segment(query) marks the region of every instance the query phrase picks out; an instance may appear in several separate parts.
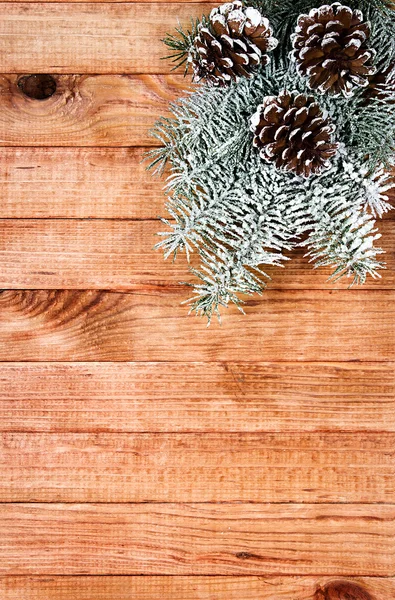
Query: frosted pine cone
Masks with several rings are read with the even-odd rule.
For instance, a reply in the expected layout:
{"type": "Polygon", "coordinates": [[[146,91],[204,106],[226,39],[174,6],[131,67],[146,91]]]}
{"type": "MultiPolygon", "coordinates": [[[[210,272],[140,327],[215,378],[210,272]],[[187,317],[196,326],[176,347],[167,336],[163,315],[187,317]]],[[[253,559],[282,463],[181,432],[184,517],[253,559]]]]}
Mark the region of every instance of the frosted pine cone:
{"type": "Polygon", "coordinates": [[[306,178],[313,174],[317,174],[330,166],[330,159],[337,153],[338,143],[333,141],[332,137],[335,127],[329,120],[313,97],[300,94],[296,91],[288,92],[284,90],[277,96],[269,96],[265,98],[251,119],[251,129],[254,134],[254,144],[260,151],[260,156],[268,162],[275,162],[277,168],[295,173],[306,178]]]}
{"type": "Polygon", "coordinates": [[[377,71],[372,62],[377,52],[373,49],[368,47],[367,42],[370,36],[370,24],[363,21],[362,11],[354,10],[337,2],[330,6],[326,5],[311,10],[308,15],[304,14],[299,17],[296,31],[291,37],[294,50],[291,53],[291,57],[295,62],[299,73],[306,78],[311,89],[316,89],[323,93],[329,93],[335,96],[351,97],[356,87],[367,87],[369,83],[369,77],[377,71]]]}
{"type": "Polygon", "coordinates": [[[206,23],[201,23],[198,28],[198,33],[194,41],[194,46],[190,54],[189,59],[193,66],[194,76],[195,81],[205,80],[213,85],[225,85],[237,80],[242,76],[249,77],[260,66],[265,66],[270,60],[267,54],[277,46],[278,42],[273,36],[273,32],[267,18],[263,17],[257,9],[251,7],[245,8],[239,0],[224,4],[212,10],[206,23]]]}

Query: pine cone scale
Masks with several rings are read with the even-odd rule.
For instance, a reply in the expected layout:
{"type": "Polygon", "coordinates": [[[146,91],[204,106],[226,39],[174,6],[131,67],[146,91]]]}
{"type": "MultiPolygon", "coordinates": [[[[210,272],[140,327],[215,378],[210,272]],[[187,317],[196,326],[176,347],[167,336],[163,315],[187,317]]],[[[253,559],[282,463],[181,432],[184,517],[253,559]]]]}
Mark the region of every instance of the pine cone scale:
{"type": "Polygon", "coordinates": [[[224,19],[223,15],[215,15],[211,22],[213,32],[214,32],[215,36],[227,36],[228,31],[226,25],[225,19],[224,19]]]}
{"type": "Polygon", "coordinates": [[[369,87],[365,91],[366,102],[375,99],[385,102],[392,106],[395,102],[395,63],[391,63],[383,72],[378,73],[372,77],[369,83],[369,87]]]}
{"type": "Polygon", "coordinates": [[[308,110],[306,107],[302,107],[295,113],[294,120],[294,126],[299,127],[303,125],[308,117],[308,110]]]}

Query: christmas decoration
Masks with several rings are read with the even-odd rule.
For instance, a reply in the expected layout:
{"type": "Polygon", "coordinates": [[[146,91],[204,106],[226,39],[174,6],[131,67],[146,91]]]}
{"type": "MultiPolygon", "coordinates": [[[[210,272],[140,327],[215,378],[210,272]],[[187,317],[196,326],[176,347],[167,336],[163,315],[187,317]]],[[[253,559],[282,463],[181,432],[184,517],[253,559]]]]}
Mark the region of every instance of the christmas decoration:
{"type": "Polygon", "coordinates": [[[332,135],[335,129],[321,109],[314,97],[300,94],[296,91],[291,93],[284,90],[277,97],[273,96],[266,97],[251,119],[251,129],[254,134],[253,144],[261,149],[260,154],[262,158],[268,162],[274,161],[278,169],[295,172],[299,176],[308,177],[313,173],[319,173],[330,166],[329,159],[336,154],[339,144],[332,141],[332,135]]]}
{"type": "Polygon", "coordinates": [[[370,26],[368,22],[364,22],[362,12],[336,2],[330,6],[326,5],[311,10],[308,14],[304,14],[299,17],[296,31],[291,37],[294,50],[291,55],[297,66],[298,72],[305,76],[311,89],[316,89],[323,93],[329,92],[335,96],[343,95],[347,97],[352,96],[354,87],[366,87],[370,84],[368,77],[376,73],[376,67],[372,64],[376,53],[374,49],[368,47],[367,43],[370,36],[370,26]]]}
{"type": "Polygon", "coordinates": [[[314,0],[250,0],[224,4],[191,25],[190,29],[180,29],[165,39],[176,65],[192,68],[194,79],[200,82],[194,91],[170,106],[171,116],[159,120],[152,132],[160,145],[150,152],[151,167],[158,175],[168,168],[167,190],[169,219],[161,219],[167,230],[160,232],[162,239],[157,246],[163,249],[166,257],[185,252],[189,260],[193,252],[199,258],[190,269],[198,280],[187,285],[192,288],[191,310],[209,319],[232,302],[242,311],[243,295],[260,294],[266,288],[266,267],[281,266],[289,259],[289,252],[297,246],[306,248],[306,254],[315,267],[332,267],[332,280],[347,276],[352,284],[363,284],[368,276],[377,277],[385,264],[379,260],[382,250],[375,245],[379,237],[375,221],[390,209],[389,192],[393,185],[390,169],[394,166],[395,130],[395,13],[385,0],[350,0],[347,6],[338,3],[321,6],[314,0]]]}
{"type": "Polygon", "coordinates": [[[255,8],[243,6],[242,2],[235,0],[212,10],[205,24],[199,23],[197,33],[189,58],[193,65],[195,81],[205,80],[216,85],[223,85],[231,81],[237,81],[240,76],[251,76],[258,66],[265,66],[270,59],[267,53],[273,50],[279,42],[272,36],[272,30],[267,19],[255,8]]]}

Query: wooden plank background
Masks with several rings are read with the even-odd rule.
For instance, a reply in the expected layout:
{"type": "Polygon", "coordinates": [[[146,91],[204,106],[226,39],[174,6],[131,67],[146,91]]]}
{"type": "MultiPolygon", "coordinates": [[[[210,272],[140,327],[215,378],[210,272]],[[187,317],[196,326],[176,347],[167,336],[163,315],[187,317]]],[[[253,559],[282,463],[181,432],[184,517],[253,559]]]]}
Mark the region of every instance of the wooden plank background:
{"type": "Polygon", "coordinates": [[[215,323],[208,329],[181,304],[187,293],[177,282],[189,279],[183,257],[173,264],[152,250],[164,201],[162,183],[145,172],[144,154],[156,142],[147,133],[155,121],[191,85],[161,59],[165,51],[159,39],[178,24],[210,10],[211,4],[185,1],[43,2],[0,2],[0,596],[2,600],[300,600],[388,600],[395,596],[395,217],[391,213],[379,224],[388,270],[362,288],[347,289],[347,283],[327,284],[328,270],[313,271],[300,251],[284,269],[270,269],[271,283],[263,296],[246,300],[246,318],[232,308],[225,312],[222,327],[215,323]],[[53,96],[41,102],[25,96],[17,84],[22,75],[50,73],[58,85],[53,96]]]}

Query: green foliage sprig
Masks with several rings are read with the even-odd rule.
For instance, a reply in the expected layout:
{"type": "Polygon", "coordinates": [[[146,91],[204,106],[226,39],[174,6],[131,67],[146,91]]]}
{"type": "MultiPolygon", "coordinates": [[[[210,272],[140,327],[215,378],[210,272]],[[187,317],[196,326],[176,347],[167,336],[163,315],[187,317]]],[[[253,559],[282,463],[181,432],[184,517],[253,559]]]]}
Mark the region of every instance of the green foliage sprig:
{"type": "Polygon", "coordinates": [[[191,19],[190,27],[186,28],[182,27],[181,24],[177,27],[174,34],[167,34],[163,40],[164,44],[170,49],[170,54],[164,57],[165,60],[171,60],[174,64],[173,71],[183,66],[184,66],[184,74],[186,75],[188,71],[188,57],[193,47],[193,43],[196,36],[199,23],[204,20],[204,16],[202,20],[196,19],[191,19]]]}

